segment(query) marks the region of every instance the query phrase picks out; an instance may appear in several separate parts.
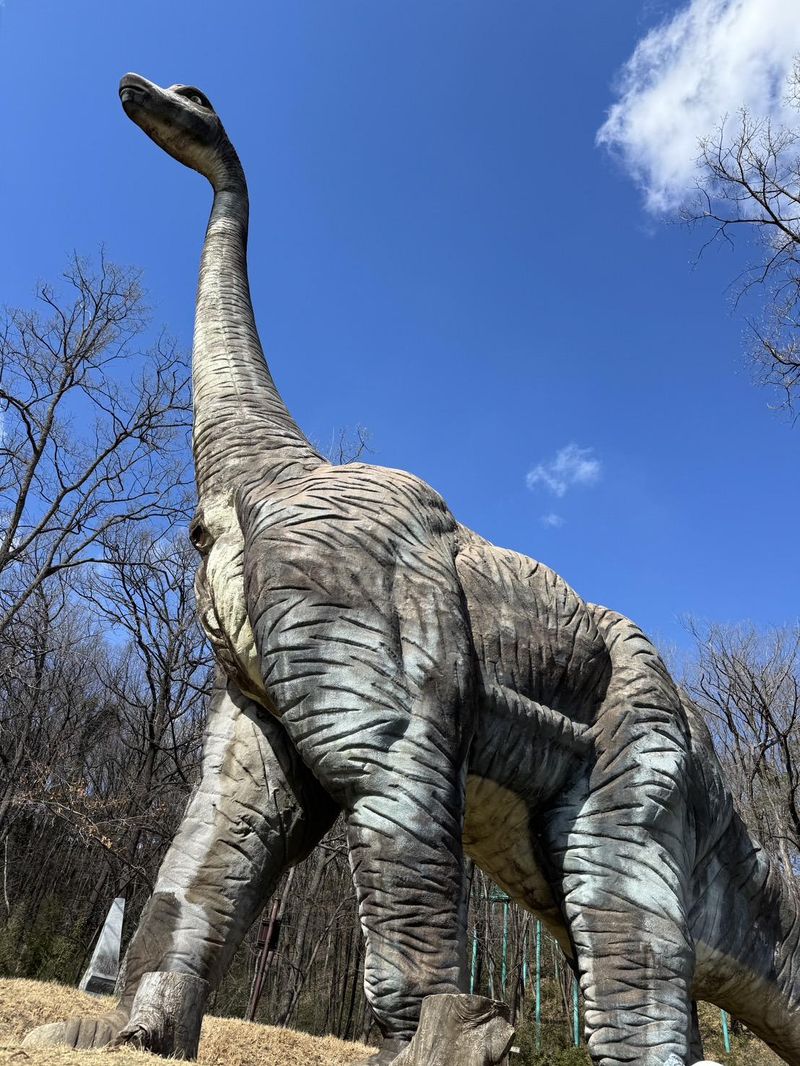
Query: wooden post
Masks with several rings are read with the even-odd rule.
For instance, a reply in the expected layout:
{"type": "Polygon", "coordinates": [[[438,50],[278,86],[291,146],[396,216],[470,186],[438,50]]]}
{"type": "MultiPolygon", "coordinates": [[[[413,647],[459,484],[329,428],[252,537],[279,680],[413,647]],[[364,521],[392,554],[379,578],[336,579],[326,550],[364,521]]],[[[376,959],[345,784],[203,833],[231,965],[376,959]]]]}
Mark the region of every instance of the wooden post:
{"type": "Polygon", "coordinates": [[[201,1027],[209,990],[209,982],[192,975],[168,972],[150,972],[143,974],[132,1004],[130,1020],[114,1041],[114,1046],[129,1045],[161,1056],[194,1060],[197,1056],[201,1027]]]}
{"type": "Polygon", "coordinates": [[[428,996],[423,1000],[418,1030],[408,1047],[394,1060],[392,1066],[486,1066],[501,1066],[505,1061],[514,1036],[514,1029],[509,1022],[509,1009],[507,1005],[481,996],[462,994],[441,994],[428,996]]]}
{"type": "Polygon", "coordinates": [[[275,957],[287,899],[289,895],[297,867],[292,867],[289,871],[281,896],[275,896],[264,939],[260,946],[246,1015],[247,1021],[254,1021],[263,989],[267,969],[275,957]]]}

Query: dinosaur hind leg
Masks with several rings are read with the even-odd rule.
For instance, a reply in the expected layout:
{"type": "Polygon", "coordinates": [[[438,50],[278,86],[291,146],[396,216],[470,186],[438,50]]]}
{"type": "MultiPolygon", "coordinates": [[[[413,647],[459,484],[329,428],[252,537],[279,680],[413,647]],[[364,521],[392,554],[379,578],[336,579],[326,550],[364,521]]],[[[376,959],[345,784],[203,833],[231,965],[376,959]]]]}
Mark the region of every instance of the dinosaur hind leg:
{"type": "Polygon", "coordinates": [[[664,1066],[691,1062],[692,1000],[695,954],[685,907],[695,849],[687,794],[690,764],[688,731],[680,710],[680,699],[656,651],[639,630],[625,618],[597,608],[594,615],[611,657],[612,675],[593,730],[595,752],[583,773],[545,816],[550,853],[560,874],[564,913],[574,947],[586,1006],[586,1032],[589,1051],[596,1066],[664,1066]]]}
{"type": "Polygon", "coordinates": [[[585,1004],[585,1031],[589,1050],[595,1066],[620,1066],[634,1062],[639,1066],[663,1066],[696,1062],[691,994],[694,966],[694,953],[683,916],[680,890],[669,884],[669,872],[657,869],[662,861],[657,848],[645,841],[633,846],[609,841],[606,828],[587,818],[576,822],[571,833],[572,842],[564,857],[564,907],[577,961],[585,1004]]]}
{"type": "Polygon", "coordinates": [[[800,898],[795,887],[762,849],[755,844],[736,813],[716,848],[696,872],[698,898],[702,901],[691,930],[697,946],[696,994],[731,1012],[790,1066],[800,1066],[800,898]]]}

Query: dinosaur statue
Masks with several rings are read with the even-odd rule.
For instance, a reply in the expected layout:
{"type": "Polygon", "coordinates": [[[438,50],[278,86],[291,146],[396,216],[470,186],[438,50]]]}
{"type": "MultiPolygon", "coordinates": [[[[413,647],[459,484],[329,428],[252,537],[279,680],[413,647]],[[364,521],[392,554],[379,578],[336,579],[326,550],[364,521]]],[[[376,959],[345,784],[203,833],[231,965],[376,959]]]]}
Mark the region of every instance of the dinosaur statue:
{"type": "Polygon", "coordinates": [[[365,990],[385,1042],[370,1062],[390,1063],[414,1035],[424,995],[463,991],[465,979],[465,851],[518,902],[542,918],[580,974],[588,1048],[595,1066],[681,1066],[702,1057],[694,999],[707,999],[732,1012],[793,1066],[800,1066],[800,896],[747,832],[734,809],[705,724],[676,688],[652,644],[628,618],[585,602],[546,565],[492,545],[456,521],[437,492],[412,474],[360,463],[334,467],[311,447],[282,401],[262,353],[249,296],[246,256],[248,197],[242,166],[210,102],[198,89],[177,84],[166,90],[132,73],[119,86],[124,111],[162,149],[209,180],[215,193],[201,260],[193,355],[194,447],[199,505],[189,534],[201,557],[197,578],[198,609],[218,664],[201,777],[127,953],[114,1012],[52,1025],[46,1038],[85,1048],[105,1045],[123,1030],[139,978],[147,970],[190,972],[216,984],[283,870],[302,859],[343,811],[366,951],[365,990]]]}

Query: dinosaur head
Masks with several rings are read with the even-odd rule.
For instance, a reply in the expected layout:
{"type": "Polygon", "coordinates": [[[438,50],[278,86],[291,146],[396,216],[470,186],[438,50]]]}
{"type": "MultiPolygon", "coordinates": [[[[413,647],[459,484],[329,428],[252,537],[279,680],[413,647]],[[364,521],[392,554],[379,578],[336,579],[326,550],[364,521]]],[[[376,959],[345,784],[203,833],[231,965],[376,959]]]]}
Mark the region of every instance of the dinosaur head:
{"type": "Polygon", "coordinates": [[[215,187],[225,173],[227,161],[233,153],[221,122],[207,97],[198,88],[177,84],[165,89],[135,73],[128,73],[120,81],[119,94],[125,113],[160,147],[178,161],[204,175],[215,187]]]}

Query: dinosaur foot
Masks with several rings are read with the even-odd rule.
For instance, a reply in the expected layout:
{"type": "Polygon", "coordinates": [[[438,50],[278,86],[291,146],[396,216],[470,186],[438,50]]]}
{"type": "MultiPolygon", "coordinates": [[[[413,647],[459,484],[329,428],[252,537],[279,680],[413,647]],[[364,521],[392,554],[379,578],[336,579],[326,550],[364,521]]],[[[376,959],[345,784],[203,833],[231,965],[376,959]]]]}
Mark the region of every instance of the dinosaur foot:
{"type": "Polygon", "coordinates": [[[31,1030],[24,1038],[21,1046],[26,1048],[60,1045],[76,1049],[93,1049],[105,1047],[112,1043],[129,1020],[127,1012],[121,1009],[98,1015],[88,1015],[43,1025],[31,1030]]]}
{"type": "Polygon", "coordinates": [[[202,1022],[210,987],[207,981],[194,975],[165,971],[152,971],[142,975],[132,1003],[129,1020],[118,1033],[114,1042],[115,1047],[129,1046],[165,1057],[193,1060],[197,1057],[202,1022]]]}

